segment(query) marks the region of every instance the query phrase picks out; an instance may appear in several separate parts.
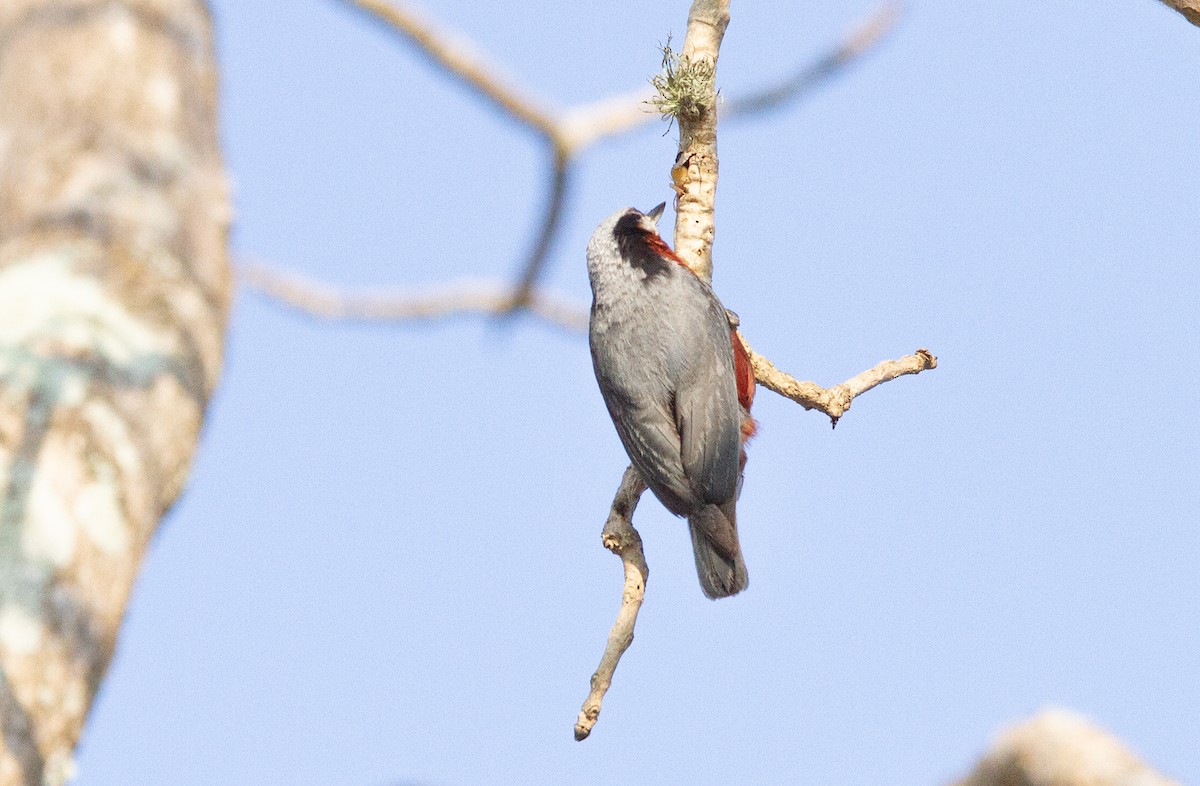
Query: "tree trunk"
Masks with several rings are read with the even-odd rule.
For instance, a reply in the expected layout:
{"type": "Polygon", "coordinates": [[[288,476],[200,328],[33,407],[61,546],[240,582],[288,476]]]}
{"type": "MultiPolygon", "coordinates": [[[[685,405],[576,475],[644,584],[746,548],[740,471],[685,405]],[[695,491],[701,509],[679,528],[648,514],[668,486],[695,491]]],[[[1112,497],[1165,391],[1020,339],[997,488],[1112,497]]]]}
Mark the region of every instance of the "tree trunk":
{"type": "Polygon", "coordinates": [[[219,374],[231,282],[225,251],[229,209],[216,132],[216,77],[208,12],[201,0],[3,0],[0,4],[0,728],[0,784],[60,784],[72,774],[72,752],[93,697],[109,663],[123,611],[148,540],[187,479],[205,407],[219,374]]]}

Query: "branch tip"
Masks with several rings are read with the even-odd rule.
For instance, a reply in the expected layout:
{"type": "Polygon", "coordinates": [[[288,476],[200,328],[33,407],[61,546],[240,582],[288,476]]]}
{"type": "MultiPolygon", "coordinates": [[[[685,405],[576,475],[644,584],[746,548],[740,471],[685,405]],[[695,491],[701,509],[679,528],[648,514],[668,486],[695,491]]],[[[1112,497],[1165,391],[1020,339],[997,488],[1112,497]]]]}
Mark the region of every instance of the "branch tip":
{"type": "Polygon", "coordinates": [[[937,358],[928,349],[918,349],[915,353],[896,360],[886,360],[844,382],[829,388],[824,388],[812,382],[803,382],[780,370],[770,361],[757,353],[746,343],[756,380],[765,387],[799,404],[807,410],[817,409],[830,417],[833,429],[844,414],[850,409],[853,400],[874,387],[902,376],[920,373],[937,367],[937,358]]]}

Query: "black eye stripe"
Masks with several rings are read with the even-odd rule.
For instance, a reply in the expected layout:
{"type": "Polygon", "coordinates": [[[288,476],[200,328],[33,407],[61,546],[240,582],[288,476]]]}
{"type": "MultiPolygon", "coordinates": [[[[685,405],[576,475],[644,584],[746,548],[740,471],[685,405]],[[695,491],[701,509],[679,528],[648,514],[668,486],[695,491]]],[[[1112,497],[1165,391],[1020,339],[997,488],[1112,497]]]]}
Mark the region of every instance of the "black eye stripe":
{"type": "Polygon", "coordinates": [[[648,281],[655,277],[668,274],[672,262],[654,251],[649,245],[647,234],[641,223],[642,215],[635,211],[629,211],[618,220],[613,231],[620,254],[631,266],[644,272],[648,281]]]}

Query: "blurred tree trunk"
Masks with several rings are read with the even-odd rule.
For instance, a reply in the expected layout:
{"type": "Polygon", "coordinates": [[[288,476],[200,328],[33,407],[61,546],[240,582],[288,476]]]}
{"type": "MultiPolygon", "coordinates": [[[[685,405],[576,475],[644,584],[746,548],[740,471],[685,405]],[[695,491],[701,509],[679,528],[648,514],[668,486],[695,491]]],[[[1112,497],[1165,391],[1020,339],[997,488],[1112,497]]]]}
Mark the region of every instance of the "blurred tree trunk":
{"type": "Polygon", "coordinates": [[[1004,731],[968,777],[953,786],[1182,786],[1150,768],[1120,741],[1079,714],[1066,710],[1050,708],[1004,731]]]}
{"type": "Polygon", "coordinates": [[[184,486],[207,402],[219,375],[231,280],[225,250],[229,210],[216,133],[216,78],[208,10],[200,0],[1,0],[0,5],[0,730],[0,784],[59,784],[69,777],[82,724],[108,663],[136,572],[154,528],[184,486]]]}

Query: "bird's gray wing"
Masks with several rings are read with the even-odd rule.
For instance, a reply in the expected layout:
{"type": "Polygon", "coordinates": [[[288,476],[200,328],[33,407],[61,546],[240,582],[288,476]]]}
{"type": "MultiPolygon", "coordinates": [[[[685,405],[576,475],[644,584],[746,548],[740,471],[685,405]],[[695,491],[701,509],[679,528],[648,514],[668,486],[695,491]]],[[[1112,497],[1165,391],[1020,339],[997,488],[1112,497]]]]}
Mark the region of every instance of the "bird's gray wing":
{"type": "Polygon", "coordinates": [[[610,389],[604,397],[620,438],[632,462],[652,490],[668,510],[678,515],[686,515],[696,506],[696,498],[681,461],[680,437],[673,414],[661,403],[649,397],[637,395],[626,395],[621,391],[610,389]]]}
{"type": "Polygon", "coordinates": [[[678,378],[676,384],[675,417],[680,439],[681,462],[695,494],[703,501],[720,505],[736,498],[739,471],[740,437],[740,410],[738,402],[729,324],[723,309],[713,295],[707,293],[711,301],[700,322],[686,327],[692,332],[690,340],[675,345],[688,348],[686,356],[677,359],[678,378]]]}
{"type": "Polygon", "coordinates": [[[590,339],[594,369],[604,401],[628,456],[647,484],[668,510],[678,515],[686,515],[696,504],[694,492],[686,477],[681,460],[680,439],[673,410],[672,399],[661,352],[634,349],[641,339],[620,325],[598,332],[594,319],[590,339]]]}

